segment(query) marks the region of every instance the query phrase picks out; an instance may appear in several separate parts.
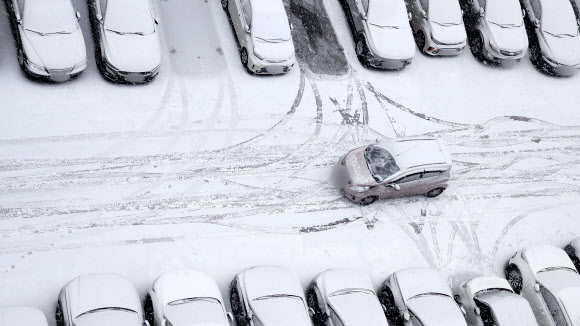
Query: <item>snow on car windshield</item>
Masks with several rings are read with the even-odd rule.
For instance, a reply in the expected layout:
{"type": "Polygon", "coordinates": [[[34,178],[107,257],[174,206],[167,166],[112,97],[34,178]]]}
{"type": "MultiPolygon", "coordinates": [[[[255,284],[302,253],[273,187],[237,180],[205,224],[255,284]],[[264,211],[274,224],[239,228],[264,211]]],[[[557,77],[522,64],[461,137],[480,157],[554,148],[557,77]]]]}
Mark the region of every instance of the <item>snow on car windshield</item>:
{"type": "Polygon", "coordinates": [[[42,0],[26,0],[22,16],[24,29],[34,32],[45,34],[66,34],[74,32],[77,28],[74,10],[69,0],[56,0],[52,1],[42,0]]]}
{"type": "Polygon", "coordinates": [[[386,179],[400,170],[391,154],[385,149],[374,145],[369,145],[365,150],[364,156],[370,171],[373,176],[377,182],[381,182],[386,179]]]}
{"type": "Polygon", "coordinates": [[[487,0],[486,7],[486,17],[487,21],[503,26],[514,26],[514,27],[523,25],[522,11],[518,0],[487,0]]]}
{"type": "Polygon", "coordinates": [[[105,21],[104,25],[105,29],[122,34],[139,34],[148,35],[154,33],[154,22],[149,0],[107,0],[105,15],[105,21]]]}
{"type": "Polygon", "coordinates": [[[310,320],[307,315],[304,303],[301,298],[289,296],[290,297],[273,297],[261,299],[257,299],[251,302],[251,305],[255,313],[264,325],[277,324],[283,320],[285,325],[308,325],[310,320]]]}
{"type": "Polygon", "coordinates": [[[445,25],[456,25],[462,23],[461,11],[457,0],[429,0],[429,17],[430,21],[440,24],[445,25]]]}
{"type": "Polygon", "coordinates": [[[172,325],[187,325],[191,326],[200,325],[222,325],[226,323],[225,316],[221,304],[215,299],[198,298],[200,299],[188,300],[180,300],[180,301],[168,304],[165,310],[165,315],[172,325]]]}
{"type": "Polygon", "coordinates": [[[254,37],[266,41],[281,42],[290,41],[291,35],[288,19],[286,13],[282,4],[271,0],[261,0],[259,1],[252,1],[253,14],[252,17],[252,28],[254,37]]]}
{"type": "Polygon", "coordinates": [[[557,37],[566,36],[574,36],[578,35],[578,27],[575,15],[570,0],[548,0],[546,1],[542,1],[542,30],[547,33],[557,37]]]}
{"type": "Polygon", "coordinates": [[[407,12],[404,0],[370,0],[368,12],[368,23],[381,27],[409,27],[407,12]]]}

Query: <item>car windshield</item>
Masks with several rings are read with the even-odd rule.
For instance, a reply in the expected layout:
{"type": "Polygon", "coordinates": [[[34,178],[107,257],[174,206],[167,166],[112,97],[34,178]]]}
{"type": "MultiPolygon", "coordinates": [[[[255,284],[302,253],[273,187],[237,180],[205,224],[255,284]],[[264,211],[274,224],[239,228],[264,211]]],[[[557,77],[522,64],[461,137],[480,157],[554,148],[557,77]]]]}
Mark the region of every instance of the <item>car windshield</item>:
{"type": "Polygon", "coordinates": [[[518,27],[523,25],[522,11],[518,0],[487,0],[486,7],[486,18],[488,22],[504,27],[518,27]]]}
{"type": "Polygon", "coordinates": [[[104,28],[109,31],[119,34],[126,34],[149,35],[154,33],[154,20],[150,0],[108,0],[106,6],[104,28]]]}
{"type": "Polygon", "coordinates": [[[570,0],[547,0],[541,2],[542,6],[542,21],[541,25],[543,31],[555,37],[572,37],[578,35],[578,27],[575,15],[570,0]]]}
{"type": "Polygon", "coordinates": [[[513,293],[511,290],[502,288],[490,288],[492,289],[487,289],[479,291],[475,293],[475,297],[477,298],[481,296],[493,293],[504,292],[509,293],[513,293]]]}
{"type": "Polygon", "coordinates": [[[440,25],[457,25],[462,23],[461,11],[457,0],[429,0],[429,18],[431,22],[434,22],[440,25]]]}
{"type": "Polygon", "coordinates": [[[285,12],[283,8],[278,8],[281,10],[274,10],[277,8],[261,8],[264,10],[254,10],[253,16],[252,27],[253,35],[258,41],[272,43],[288,42],[291,39],[291,35],[288,20],[285,12]]]}
{"type": "Polygon", "coordinates": [[[283,320],[285,325],[306,325],[310,324],[309,320],[303,300],[299,296],[279,295],[273,295],[258,298],[253,300],[250,304],[254,312],[263,323],[265,325],[272,324],[276,324],[283,320]]]}
{"type": "Polygon", "coordinates": [[[400,170],[395,161],[392,155],[385,149],[381,147],[375,145],[371,145],[366,148],[364,154],[367,165],[373,177],[376,181],[380,183],[400,170]]]}
{"type": "Polygon", "coordinates": [[[449,295],[436,292],[428,292],[426,293],[422,293],[414,296],[408,299],[407,301],[410,301],[417,298],[428,297],[432,296],[449,297],[449,295]]]}
{"type": "Polygon", "coordinates": [[[393,28],[397,29],[409,26],[407,12],[404,0],[370,0],[368,12],[368,22],[372,25],[385,28],[393,28]]]}
{"type": "Polygon", "coordinates": [[[139,315],[135,311],[123,308],[114,308],[101,308],[88,311],[76,317],[72,323],[76,326],[86,326],[109,325],[134,325],[139,324],[139,315]]]}
{"type": "Polygon", "coordinates": [[[77,29],[77,23],[73,6],[69,0],[25,0],[24,9],[22,16],[24,29],[41,35],[54,34],[69,34],[73,32],[77,29]]]}
{"type": "Polygon", "coordinates": [[[195,298],[175,301],[168,304],[165,309],[165,317],[169,320],[172,325],[177,326],[212,325],[222,324],[226,323],[225,315],[222,306],[218,300],[213,298],[195,298]]]}

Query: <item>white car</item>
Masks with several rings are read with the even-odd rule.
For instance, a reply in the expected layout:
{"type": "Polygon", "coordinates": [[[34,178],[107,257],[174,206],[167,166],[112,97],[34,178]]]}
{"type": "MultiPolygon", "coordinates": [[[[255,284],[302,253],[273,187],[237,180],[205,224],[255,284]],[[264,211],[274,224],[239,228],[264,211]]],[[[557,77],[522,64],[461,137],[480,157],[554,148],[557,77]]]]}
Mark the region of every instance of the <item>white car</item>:
{"type": "Polygon", "coordinates": [[[102,325],[149,326],[148,322],[143,320],[143,313],[139,296],[133,284],[122,276],[114,274],[92,274],[80,276],[67,283],[60,292],[56,312],[56,326],[91,326],[102,325]]]}
{"type": "Polygon", "coordinates": [[[461,307],[466,311],[466,318],[469,324],[473,326],[538,326],[533,312],[528,302],[524,298],[519,295],[515,294],[509,284],[505,279],[497,277],[477,277],[461,285],[459,291],[460,295],[456,298],[461,307]]]}
{"type": "Polygon", "coordinates": [[[204,273],[186,270],[165,273],[156,280],[149,290],[145,300],[145,317],[152,326],[188,326],[197,325],[228,326],[232,316],[225,311],[223,299],[219,289],[214,279],[204,273]]]}
{"type": "Polygon", "coordinates": [[[522,249],[514,254],[509,260],[506,267],[506,278],[516,293],[520,293],[531,305],[539,325],[544,326],[580,326],[580,320],[580,276],[564,250],[547,245],[537,245],[522,249]]]}
{"type": "Polygon", "coordinates": [[[47,320],[43,312],[35,308],[19,306],[13,307],[4,307],[0,308],[0,325],[7,326],[48,326],[47,320]]]}
{"type": "Polygon", "coordinates": [[[409,12],[411,13],[411,24],[417,45],[422,52],[428,55],[435,56],[452,56],[461,54],[467,43],[467,37],[460,7],[458,0],[406,0],[409,12]]]}
{"type": "Polygon", "coordinates": [[[115,82],[134,83],[144,83],[152,80],[159,72],[161,61],[161,52],[158,27],[159,19],[155,17],[155,11],[151,0],[89,0],[89,5],[95,43],[97,62],[101,73],[108,79],[115,82]]]}
{"type": "Polygon", "coordinates": [[[295,52],[291,34],[291,29],[282,0],[221,0],[222,7],[228,14],[233,26],[240,50],[240,57],[243,66],[251,72],[257,74],[280,74],[288,72],[295,65],[295,52]]]}
{"type": "Polygon", "coordinates": [[[467,326],[464,316],[465,311],[458,306],[454,299],[448,284],[442,276],[435,270],[428,268],[408,268],[393,273],[384,282],[379,292],[379,299],[385,307],[387,318],[390,325],[415,326],[426,325],[467,326]]]}
{"type": "Polygon", "coordinates": [[[357,271],[346,269],[332,269],[324,272],[320,274],[313,280],[307,293],[307,299],[308,305],[314,312],[312,318],[316,326],[352,326],[357,325],[388,326],[384,311],[377,297],[370,280],[367,276],[357,271]]]}
{"type": "Polygon", "coordinates": [[[23,71],[28,75],[34,78],[46,79],[55,82],[63,82],[81,74],[87,66],[87,60],[85,44],[82,32],[78,22],[80,18],[79,12],[75,12],[71,0],[6,0],[10,15],[18,53],[17,54],[19,63],[23,71]]]}
{"type": "Polygon", "coordinates": [[[293,272],[281,267],[269,266],[259,266],[246,269],[236,275],[230,286],[230,301],[237,326],[266,326],[275,325],[312,326],[309,316],[309,311],[306,305],[303,290],[297,275],[293,272]]]}

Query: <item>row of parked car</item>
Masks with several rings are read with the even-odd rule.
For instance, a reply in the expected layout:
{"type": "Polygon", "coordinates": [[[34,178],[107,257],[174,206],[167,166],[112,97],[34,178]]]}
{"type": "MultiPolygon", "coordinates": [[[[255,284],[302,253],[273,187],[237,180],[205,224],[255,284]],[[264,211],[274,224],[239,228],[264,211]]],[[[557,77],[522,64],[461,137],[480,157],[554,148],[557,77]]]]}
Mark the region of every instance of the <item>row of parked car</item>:
{"type": "MultiPolygon", "coordinates": [[[[82,73],[87,65],[87,55],[84,38],[79,23],[81,16],[74,8],[70,0],[6,0],[17,49],[18,61],[23,71],[31,77],[58,82],[66,81],[82,73]]],[[[92,28],[95,44],[95,54],[98,67],[103,76],[114,82],[143,83],[152,80],[159,72],[161,60],[160,42],[157,27],[159,20],[155,15],[151,0],[88,0],[92,28]]]]}
{"type": "MultiPolygon", "coordinates": [[[[148,291],[142,308],[138,293],[130,280],[115,274],[95,274],[79,276],[66,284],[60,292],[55,315],[57,326],[113,325],[118,326],[156,326],[227,325],[234,321],[239,326],[288,325],[343,326],[354,325],[377,326],[421,326],[425,325],[474,326],[580,326],[580,274],[580,237],[570,243],[564,250],[548,245],[537,245],[522,249],[510,258],[505,271],[507,280],[496,276],[477,277],[462,284],[454,296],[447,282],[438,271],[428,268],[411,268],[400,270],[390,275],[376,292],[368,276],[351,269],[336,269],[328,270],[316,276],[305,293],[296,274],[282,267],[267,266],[251,267],[237,274],[230,285],[230,301],[232,312],[226,311],[220,290],[211,276],[195,271],[177,271],[164,274],[155,281],[148,291]]],[[[48,326],[44,314],[36,309],[27,307],[0,307],[0,324],[14,326],[48,326]]]]}

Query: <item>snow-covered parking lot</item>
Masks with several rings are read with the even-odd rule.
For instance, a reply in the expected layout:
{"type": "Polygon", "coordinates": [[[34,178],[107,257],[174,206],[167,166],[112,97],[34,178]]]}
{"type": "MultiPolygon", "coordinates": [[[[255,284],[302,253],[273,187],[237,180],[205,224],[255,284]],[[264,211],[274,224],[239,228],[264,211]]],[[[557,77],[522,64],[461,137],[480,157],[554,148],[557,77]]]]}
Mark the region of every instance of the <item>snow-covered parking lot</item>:
{"type": "Polygon", "coordinates": [[[75,9],[80,10],[90,66],[79,78],[64,84],[40,84],[26,79],[20,71],[5,6],[0,8],[0,261],[0,306],[21,304],[39,307],[51,318],[61,286],[81,273],[116,272],[133,280],[142,296],[152,281],[164,271],[186,268],[202,270],[215,277],[225,296],[233,275],[247,266],[271,263],[295,269],[305,286],[318,273],[331,267],[352,267],[368,273],[376,287],[394,270],[417,265],[439,268],[455,286],[475,275],[501,274],[508,257],[522,247],[536,242],[562,246],[580,234],[580,77],[552,78],[538,72],[527,59],[509,70],[480,64],[467,50],[457,58],[430,58],[417,54],[412,64],[400,72],[383,72],[365,69],[356,59],[352,38],[338,1],[286,0],[300,68],[278,77],[253,77],[242,68],[232,30],[218,0],[165,0],[155,3],[161,19],[163,58],[160,75],[147,86],[123,86],[106,82],[96,70],[86,2],[74,0],[75,9]],[[449,189],[437,199],[418,197],[380,201],[364,208],[348,201],[327,181],[332,165],[349,149],[384,138],[420,135],[442,137],[452,152],[454,163],[449,189]],[[303,23],[316,16],[319,27],[303,23]]]}

